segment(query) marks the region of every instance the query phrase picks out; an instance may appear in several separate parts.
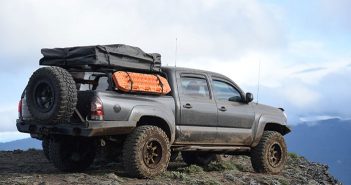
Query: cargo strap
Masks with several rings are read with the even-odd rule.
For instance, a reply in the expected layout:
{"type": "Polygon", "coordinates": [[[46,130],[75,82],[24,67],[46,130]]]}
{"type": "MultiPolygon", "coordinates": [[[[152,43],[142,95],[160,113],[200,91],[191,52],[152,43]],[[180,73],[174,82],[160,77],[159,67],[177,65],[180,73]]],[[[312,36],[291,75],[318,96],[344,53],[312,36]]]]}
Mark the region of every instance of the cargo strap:
{"type": "Polygon", "coordinates": [[[161,95],[163,93],[164,87],[164,86],[159,76],[159,75],[156,74],[155,76],[156,76],[159,82],[159,84],[161,87],[161,95]]]}
{"type": "Polygon", "coordinates": [[[132,92],[133,88],[133,83],[134,83],[131,77],[127,71],[124,72],[128,75],[129,79],[129,80],[131,83],[129,92],[132,92]]]}
{"type": "Polygon", "coordinates": [[[106,52],[105,56],[108,62],[109,67],[111,65],[110,58],[110,54],[106,47],[102,46],[98,46],[101,48],[106,52]]]}

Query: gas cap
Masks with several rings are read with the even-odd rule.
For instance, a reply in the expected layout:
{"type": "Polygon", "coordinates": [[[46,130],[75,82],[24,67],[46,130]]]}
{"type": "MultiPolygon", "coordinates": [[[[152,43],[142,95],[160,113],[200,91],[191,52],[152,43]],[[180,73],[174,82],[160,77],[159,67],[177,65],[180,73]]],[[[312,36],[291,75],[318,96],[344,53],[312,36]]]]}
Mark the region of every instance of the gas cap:
{"type": "Polygon", "coordinates": [[[121,110],[121,109],[120,105],[116,104],[116,106],[115,104],[113,108],[116,113],[120,112],[121,110]]]}

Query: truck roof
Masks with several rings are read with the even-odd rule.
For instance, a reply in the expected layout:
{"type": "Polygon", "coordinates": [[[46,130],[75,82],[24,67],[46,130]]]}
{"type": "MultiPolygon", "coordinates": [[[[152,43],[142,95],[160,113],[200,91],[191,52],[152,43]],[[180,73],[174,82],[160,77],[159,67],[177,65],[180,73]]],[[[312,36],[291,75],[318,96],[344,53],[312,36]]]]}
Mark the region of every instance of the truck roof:
{"type": "Polygon", "coordinates": [[[168,66],[162,67],[163,70],[166,70],[174,72],[179,71],[191,72],[204,73],[211,75],[222,77],[228,79],[229,79],[229,78],[221,74],[215,72],[204,70],[190,68],[180,67],[168,66]]]}

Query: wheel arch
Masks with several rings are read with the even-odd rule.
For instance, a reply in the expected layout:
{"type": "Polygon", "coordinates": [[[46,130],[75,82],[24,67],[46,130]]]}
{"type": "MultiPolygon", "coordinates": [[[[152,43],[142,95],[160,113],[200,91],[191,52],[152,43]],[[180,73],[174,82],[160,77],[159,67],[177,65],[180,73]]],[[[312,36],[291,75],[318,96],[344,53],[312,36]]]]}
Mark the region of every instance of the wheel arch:
{"type": "Polygon", "coordinates": [[[175,119],[174,115],[172,111],[162,110],[156,107],[152,106],[138,106],[134,107],[129,118],[130,121],[136,122],[136,127],[144,125],[151,125],[159,127],[164,131],[169,139],[170,144],[174,143],[175,137],[175,119]]]}
{"type": "Polygon", "coordinates": [[[261,116],[256,127],[253,132],[254,136],[253,142],[251,146],[253,147],[257,145],[259,142],[263,134],[263,132],[268,130],[271,131],[276,131],[283,135],[283,136],[291,132],[291,129],[287,126],[286,121],[282,120],[283,119],[278,119],[275,117],[265,116],[261,116]]]}
{"type": "Polygon", "coordinates": [[[138,126],[149,125],[160,127],[166,134],[169,139],[170,141],[172,137],[171,131],[169,127],[167,122],[163,119],[159,117],[155,116],[151,116],[145,115],[140,118],[136,125],[138,128],[138,126]]]}

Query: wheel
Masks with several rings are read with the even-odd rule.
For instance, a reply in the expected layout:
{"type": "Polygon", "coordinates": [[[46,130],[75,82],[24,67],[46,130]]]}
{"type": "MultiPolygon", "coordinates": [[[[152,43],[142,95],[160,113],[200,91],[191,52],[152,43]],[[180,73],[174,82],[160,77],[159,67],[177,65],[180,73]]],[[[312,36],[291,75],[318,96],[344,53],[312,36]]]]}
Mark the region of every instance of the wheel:
{"type": "Polygon", "coordinates": [[[77,103],[77,92],[75,82],[72,77],[70,73],[66,70],[62,68],[58,67],[44,67],[40,68],[34,72],[29,81],[26,90],[26,99],[29,111],[33,117],[36,122],[43,123],[47,124],[48,123],[54,124],[64,122],[69,120],[73,113],[77,103]]]}
{"type": "Polygon", "coordinates": [[[43,152],[48,161],[50,161],[49,151],[50,141],[49,139],[43,139],[42,142],[42,146],[43,152]]]}
{"type": "Polygon", "coordinates": [[[170,158],[170,150],[169,141],[167,136],[164,131],[160,128],[155,126],[149,126],[140,126],[134,129],[132,133],[128,135],[124,143],[123,148],[123,155],[124,167],[126,171],[131,177],[148,178],[158,175],[165,171],[168,165],[170,158]]]}
{"type": "Polygon", "coordinates": [[[227,162],[233,160],[233,155],[223,154],[218,154],[215,156],[215,160],[219,162],[227,162]]]}
{"type": "Polygon", "coordinates": [[[66,138],[61,138],[50,141],[49,150],[50,159],[54,166],[60,170],[66,172],[77,172],[82,171],[88,168],[93,162],[95,157],[96,151],[96,144],[93,140],[89,138],[85,138],[65,137],[66,138]]]}
{"type": "Polygon", "coordinates": [[[198,165],[203,166],[207,166],[211,161],[215,160],[216,155],[211,153],[200,152],[196,152],[184,151],[182,152],[181,152],[183,160],[183,161],[189,165],[195,164],[198,165]]]}
{"type": "Polygon", "coordinates": [[[283,168],[287,159],[287,148],[285,143],[284,138],[280,133],[273,131],[264,131],[262,138],[258,145],[252,149],[251,154],[251,162],[253,167],[256,172],[276,174],[282,171],[283,168]]]}

